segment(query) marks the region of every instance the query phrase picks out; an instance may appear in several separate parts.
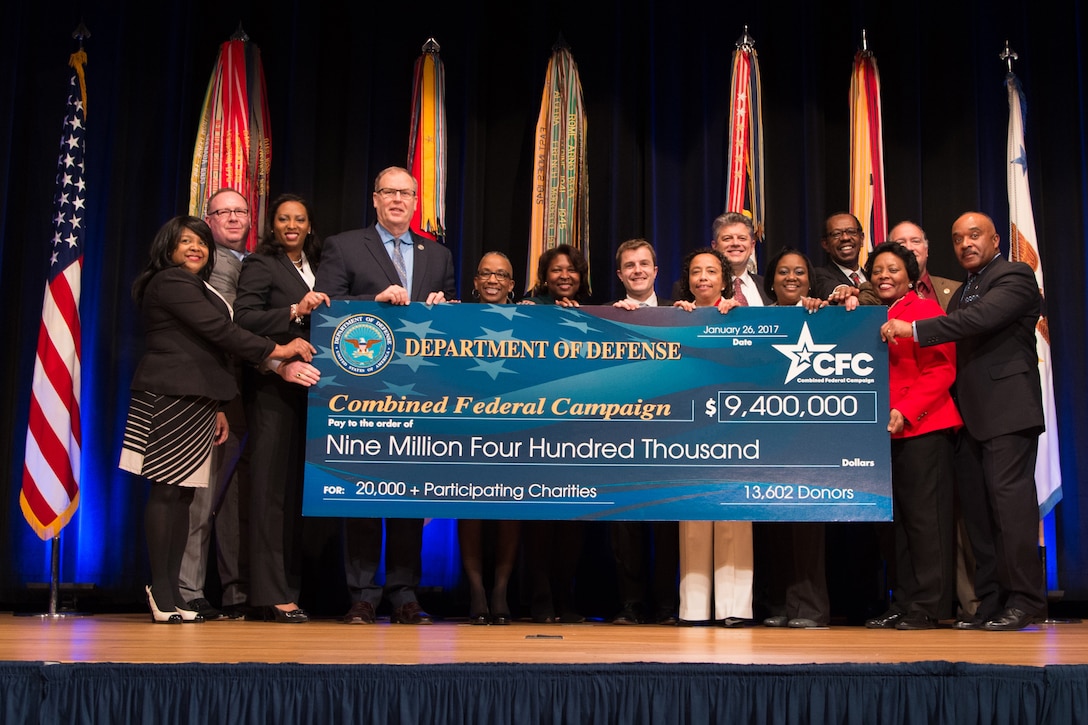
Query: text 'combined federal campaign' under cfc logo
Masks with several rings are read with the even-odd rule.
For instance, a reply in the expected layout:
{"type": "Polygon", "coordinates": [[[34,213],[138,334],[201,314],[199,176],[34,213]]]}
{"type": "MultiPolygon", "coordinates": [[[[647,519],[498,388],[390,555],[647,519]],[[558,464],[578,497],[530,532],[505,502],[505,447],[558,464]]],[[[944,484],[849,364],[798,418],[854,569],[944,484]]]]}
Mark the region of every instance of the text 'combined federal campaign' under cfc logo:
{"type": "MultiPolygon", "coordinates": [[[[791,361],[785,380],[786,384],[810,369],[821,378],[839,378],[849,374],[862,377],[873,373],[873,357],[867,353],[831,352],[838,346],[834,344],[815,344],[812,338],[806,321],[795,344],[776,344],[772,346],[791,361]]],[[[824,382],[821,380],[805,380],[804,382],[824,382]]]]}
{"type": "Polygon", "coordinates": [[[336,361],[346,371],[357,376],[366,376],[376,373],[386,366],[393,356],[395,346],[393,335],[388,325],[380,318],[367,314],[359,314],[346,319],[337,325],[332,336],[332,352],[336,361]]]}

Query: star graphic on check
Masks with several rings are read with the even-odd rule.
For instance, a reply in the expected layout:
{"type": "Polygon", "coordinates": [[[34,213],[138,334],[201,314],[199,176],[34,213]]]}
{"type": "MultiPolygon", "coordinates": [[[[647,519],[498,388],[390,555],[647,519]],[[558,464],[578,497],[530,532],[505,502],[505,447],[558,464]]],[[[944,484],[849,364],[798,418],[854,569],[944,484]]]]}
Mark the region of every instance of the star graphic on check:
{"type": "Polygon", "coordinates": [[[407,320],[403,320],[402,325],[397,331],[415,335],[421,339],[427,339],[427,335],[446,335],[447,333],[440,331],[431,329],[432,320],[428,320],[421,322],[412,322],[407,320]]]}
{"type": "Polygon", "coordinates": [[[814,353],[829,352],[835,348],[836,344],[826,344],[818,345],[813,343],[812,337],[806,322],[804,322],[796,344],[774,344],[773,347],[785,356],[790,359],[790,367],[785,380],[788,383],[811,366],[811,358],[814,353]]]}
{"type": "Polygon", "coordinates": [[[505,360],[489,361],[478,358],[474,358],[474,362],[476,363],[476,367],[467,368],[467,371],[473,371],[486,373],[490,376],[492,380],[496,380],[500,373],[505,373],[512,374],[516,372],[504,367],[505,360]]]}

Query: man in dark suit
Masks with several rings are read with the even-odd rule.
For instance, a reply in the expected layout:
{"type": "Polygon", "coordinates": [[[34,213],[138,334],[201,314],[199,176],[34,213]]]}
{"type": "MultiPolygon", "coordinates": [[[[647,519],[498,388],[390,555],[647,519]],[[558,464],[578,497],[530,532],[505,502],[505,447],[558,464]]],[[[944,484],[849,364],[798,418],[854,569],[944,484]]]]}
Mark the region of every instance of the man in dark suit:
{"type": "MultiPolygon", "coordinates": [[[[751,218],[743,213],[727,212],[716,217],[712,223],[712,230],[710,246],[714,249],[723,253],[729,263],[734,281],[734,297],[745,300],[745,305],[756,306],[770,305],[772,301],[765,291],[762,276],[756,273],[755,250],[756,243],[754,225],[751,218]],[[738,280],[741,287],[739,296],[737,290],[738,280]]],[[[672,294],[677,300],[681,294],[683,280],[678,280],[673,284],[672,294]]]]}
{"type": "MultiPolygon", "coordinates": [[[[189,608],[196,610],[208,621],[238,618],[246,613],[248,592],[248,567],[247,544],[248,478],[245,445],[247,430],[241,395],[237,395],[224,409],[229,425],[228,441],[214,448],[215,469],[211,486],[196,491],[190,509],[190,530],[179,579],[181,593],[187,598],[189,608]],[[221,609],[214,608],[205,596],[204,588],[213,525],[215,532],[218,571],[222,589],[221,609]]],[[[207,202],[205,220],[210,227],[215,244],[215,264],[208,283],[233,307],[251,223],[248,204],[244,196],[232,189],[225,188],[216,191],[207,202]]],[[[240,382],[240,366],[233,362],[236,380],[240,382]]]]}
{"type": "MultiPolygon", "coordinates": [[[[628,625],[649,622],[660,624],[675,624],[678,605],[678,586],[679,538],[677,522],[664,521],[654,522],[618,521],[609,523],[610,540],[616,566],[617,582],[621,611],[612,620],[614,624],[628,625]],[[648,582],[646,573],[649,568],[651,572],[648,582]]],[[[658,270],[655,250],[646,239],[630,239],[619,245],[616,255],[616,272],[626,291],[625,297],[615,302],[614,307],[632,310],[642,307],[671,306],[671,300],[657,297],[654,287],[658,270]]]]}
{"type": "Polygon", "coordinates": [[[1000,239],[989,216],[978,212],[968,212],[957,219],[952,228],[952,241],[959,263],[969,273],[961,292],[950,300],[947,316],[909,322],[890,320],[881,328],[882,337],[890,343],[897,337],[912,336],[924,347],[954,340],[957,344],[957,375],[954,391],[965,425],[957,448],[956,475],[968,535],[976,558],[975,586],[980,605],[974,617],[956,621],[957,629],[1020,630],[1045,611],[1046,597],[1044,573],[1038,551],[1038,507],[1034,474],[1039,436],[1044,426],[1035,332],[1042,301],[1034,274],[1027,264],[1005,260],[1000,254],[1000,239]]]}
{"type": "MultiPolygon", "coordinates": [[[[336,235],[326,239],[314,289],[334,299],[370,300],[401,305],[416,301],[434,304],[456,297],[455,278],[451,252],[444,246],[413,233],[409,227],[417,202],[417,182],[405,168],[389,167],[378,174],[372,196],[378,222],[373,226],[336,235]]],[[[382,553],[382,519],[345,519],[345,566],[347,583],[353,604],[342,620],[350,624],[373,624],[376,610],[384,594],[392,608],[391,622],[409,624],[430,624],[432,619],[419,605],[415,591],[420,578],[423,521],[418,519],[386,519],[385,588],[374,582],[382,553]]]]}
{"type": "Polygon", "coordinates": [[[828,262],[814,270],[813,296],[826,300],[837,287],[844,286],[857,288],[865,280],[864,273],[859,264],[860,253],[865,241],[865,235],[859,220],[851,214],[842,212],[831,215],[826,219],[824,233],[821,239],[821,245],[828,257],[828,262]]]}

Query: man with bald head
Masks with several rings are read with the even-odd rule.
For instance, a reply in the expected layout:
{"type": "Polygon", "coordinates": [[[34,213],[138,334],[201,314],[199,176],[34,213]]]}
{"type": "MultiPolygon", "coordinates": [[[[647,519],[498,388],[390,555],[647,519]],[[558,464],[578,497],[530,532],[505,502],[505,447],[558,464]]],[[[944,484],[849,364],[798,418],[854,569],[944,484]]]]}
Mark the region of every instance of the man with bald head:
{"type": "Polygon", "coordinates": [[[953,391],[964,422],[956,452],[956,483],[976,563],[975,584],[979,605],[974,617],[956,621],[956,629],[1021,630],[1045,612],[1046,596],[1044,573],[1038,550],[1038,506],[1034,475],[1039,435],[1045,430],[1034,328],[1041,310],[1041,295],[1032,269],[1024,263],[1007,261],[1000,253],[1000,238],[990,217],[977,211],[961,215],[951,227],[954,255],[968,275],[960,291],[950,299],[947,316],[914,321],[890,320],[881,327],[881,336],[891,345],[897,337],[913,337],[922,347],[955,341],[957,349],[957,376],[953,391]]]}

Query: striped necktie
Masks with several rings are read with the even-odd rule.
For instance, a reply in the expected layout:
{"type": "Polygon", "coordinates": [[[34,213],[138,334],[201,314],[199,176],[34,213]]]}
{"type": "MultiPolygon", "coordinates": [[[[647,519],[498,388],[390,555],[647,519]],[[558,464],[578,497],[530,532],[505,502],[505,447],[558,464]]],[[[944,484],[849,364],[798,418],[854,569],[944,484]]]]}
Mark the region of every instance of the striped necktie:
{"type": "Polygon", "coordinates": [[[407,288],[407,275],[405,263],[401,248],[401,241],[398,237],[393,240],[393,252],[391,256],[393,263],[401,282],[401,286],[407,288]]]}
{"type": "Polygon", "coordinates": [[[860,286],[860,277],[856,271],[850,273],[849,277],[854,287],[860,286]]]}

